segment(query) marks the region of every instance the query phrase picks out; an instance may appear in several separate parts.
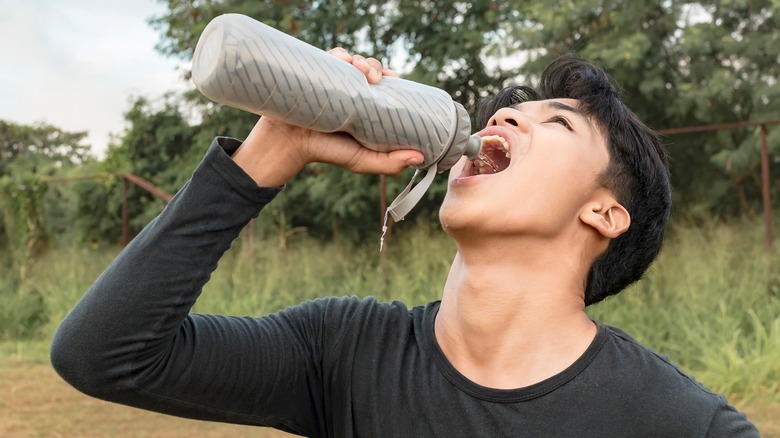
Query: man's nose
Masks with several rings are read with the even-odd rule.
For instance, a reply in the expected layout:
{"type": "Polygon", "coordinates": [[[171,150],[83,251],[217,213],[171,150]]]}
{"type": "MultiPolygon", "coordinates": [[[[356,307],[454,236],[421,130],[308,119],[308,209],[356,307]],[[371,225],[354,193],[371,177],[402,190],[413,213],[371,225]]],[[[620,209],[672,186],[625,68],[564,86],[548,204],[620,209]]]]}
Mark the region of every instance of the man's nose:
{"type": "Polygon", "coordinates": [[[527,118],[519,111],[512,108],[500,108],[489,120],[486,126],[499,126],[514,127],[523,132],[530,132],[530,124],[527,118]]]}

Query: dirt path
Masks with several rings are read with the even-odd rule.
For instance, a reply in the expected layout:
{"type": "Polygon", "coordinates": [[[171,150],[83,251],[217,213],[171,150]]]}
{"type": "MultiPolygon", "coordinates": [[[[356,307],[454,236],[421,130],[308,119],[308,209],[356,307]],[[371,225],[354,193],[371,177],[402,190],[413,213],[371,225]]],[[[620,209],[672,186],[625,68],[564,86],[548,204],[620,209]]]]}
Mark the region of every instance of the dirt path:
{"type": "Polygon", "coordinates": [[[1,360],[0,365],[0,437],[89,437],[190,438],[195,436],[209,438],[232,437],[282,438],[295,436],[269,429],[187,420],[104,402],[81,394],[61,380],[49,365],[13,360],[1,360]]]}
{"type": "MultiPolygon", "coordinates": [[[[272,430],[254,427],[230,425],[182,419],[105,402],[83,395],[62,381],[48,364],[26,360],[6,359],[0,360],[0,437],[86,437],[190,438],[194,436],[210,438],[227,437],[282,438],[295,436],[272,430]]],[[[780,404],[771,404],[757,400],[742,408],[759,428],[763,437],[780,437],[780,404]]]]}

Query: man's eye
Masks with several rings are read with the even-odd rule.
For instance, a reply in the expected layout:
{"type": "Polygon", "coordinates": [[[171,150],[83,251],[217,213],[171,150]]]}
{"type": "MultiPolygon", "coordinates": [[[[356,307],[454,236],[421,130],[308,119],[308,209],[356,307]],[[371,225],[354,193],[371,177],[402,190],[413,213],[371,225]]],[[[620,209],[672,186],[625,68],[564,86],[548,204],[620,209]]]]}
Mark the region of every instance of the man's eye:
{"type": "Polygon", "coordinates": [[[548,122],[561,124],[561,125],[565,127],[569,130],[573,130],[571,125],[569,121],[565,118],[561,116],[553,116],[548,122]]]}

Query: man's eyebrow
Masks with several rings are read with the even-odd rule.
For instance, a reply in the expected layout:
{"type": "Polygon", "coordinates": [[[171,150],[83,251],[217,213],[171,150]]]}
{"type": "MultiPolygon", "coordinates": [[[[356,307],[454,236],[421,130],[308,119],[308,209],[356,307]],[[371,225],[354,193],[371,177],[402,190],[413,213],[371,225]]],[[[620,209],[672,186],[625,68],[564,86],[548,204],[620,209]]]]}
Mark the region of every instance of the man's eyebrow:
{"type": "Polygon", "coordinates": [[[589,117],[583,110],[575,106],[571,106],[562,102],[558,101],[550,101],[545,103],[545,106],[552,109],[570,112],[578,116],[583,119],[591,130],[593,130],[593,127],[589,117]]]}

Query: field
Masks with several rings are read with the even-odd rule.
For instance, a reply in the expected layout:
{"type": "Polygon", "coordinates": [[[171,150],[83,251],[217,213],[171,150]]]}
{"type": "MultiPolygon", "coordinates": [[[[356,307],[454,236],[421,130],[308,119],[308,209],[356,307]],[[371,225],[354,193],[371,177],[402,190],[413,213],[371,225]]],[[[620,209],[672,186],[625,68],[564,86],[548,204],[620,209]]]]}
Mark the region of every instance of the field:
{"type": "MultiPolygon", "coordinates": [[[[707,386],[725,395],[757,425],[765,436],[780,436],[780,269],[771,263],[779,254],[769,255],[763,248],[760,224],[747,221],[729,224],[675,225],[659,260],[644,279],[624,293],[589,310],[593,319],[620,327],[639,340],[666,355],[707,386]]],[[[287,436],[263,430],[178,419],[105,403],[83,396],[61,381],[48,364],[48,340],[61,319],[117,252],[117,248],[53,249],[35,261],[26,290],[37,298],[32,300],[6,293],[0,306],[0,422],[0,436],[124,436],[158,437],[287,436]],[[22,333],[16,325],[30,324],[32,312],[26,306],[39,306],[44,317],[32,333],[22,333]]],[[[380,260],[376,241],[359,247],[313,241],[302,234],[294,236],[283,251],[275,238],[250,240],[246,236],[227,254],[194,310],[244,315],[258,315],[320,295],[373,295],[383,300],[400,299],[413,306],[437,297],[455,247],[433,226],[404,224],[394,228],[384,260],[380,260]]],[[[4,272],[0,272],[0,290],[7,287],[4,272]]]]}

